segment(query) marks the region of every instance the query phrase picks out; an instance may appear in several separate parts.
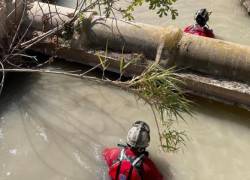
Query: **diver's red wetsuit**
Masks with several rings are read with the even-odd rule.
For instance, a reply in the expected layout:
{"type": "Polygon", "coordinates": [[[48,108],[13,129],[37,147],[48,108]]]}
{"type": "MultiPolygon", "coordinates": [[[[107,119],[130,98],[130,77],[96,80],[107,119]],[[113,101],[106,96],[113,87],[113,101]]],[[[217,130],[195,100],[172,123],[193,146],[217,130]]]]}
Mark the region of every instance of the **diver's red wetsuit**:
{"type": "Polygon", "coordinates": [[[213,31],[210,29],[206,27],[202,27],[196,24],[197,25],[191,25],[185,28],[184,31],[184,32],[196,35],[207,37],[213,38],[215,37],[213,31]]]}
{"type": "Polygon", "coordinates": [[[153,162],[149,159],[147,155],[137,155],[128,147],[124,148],[108,148],[104,149],[103,154],[103,156],[109,168],[109,174],[111,178],[111,180],[146,180],[163,180],[163,177],[157,169],[153,162]],[[134,163],[133,167],[131,164],[137,160],[135,159],[141,159],[136,162],[140,162],[138,163],[134,163]],[[125,154],[125,158],[121,158],[121,154],[125,154]],[[143,159],[138,157],[143,156],[143,159]]]}

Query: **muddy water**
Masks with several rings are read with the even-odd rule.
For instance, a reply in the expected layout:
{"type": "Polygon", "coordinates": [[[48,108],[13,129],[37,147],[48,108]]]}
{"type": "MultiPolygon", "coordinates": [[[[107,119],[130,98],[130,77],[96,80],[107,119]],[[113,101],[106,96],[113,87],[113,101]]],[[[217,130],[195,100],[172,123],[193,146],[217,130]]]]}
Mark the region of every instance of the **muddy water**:
{"type": "MultiPolygon", "coordinates": [[[[171,180],[209,180],[214,179],[219,180],[250,179],[249,163],[250,159],[249,153],[250,149],[250,113],[239,109],[212,102],[196,99],[195,113],[193,117],[186,116],[187,124],[180,121],[178,128],[186,130],[189,138],[184,149],[176,154],[163,153],[159,151],[157,135],[150,110],[147,106],[135,101],[133,96],[121,90],[70,77],[50,75],[16,75],[17,77],[10,79],[0,102],[0,180],[39,180],[50,179],[54,180],[107,179],[105,166],[102,161],[100,153],[104,146],[115,146],[117,142],[124,142],[127,129],[134,120],[145,120],[150,124],[152,131],[152,141],[149,150],[150,154],[165,177],[171,180]]],[[[177,23],[180,27],[192,23],[193,13],[197,8],[206,7],[213,11],[209,25],[214,28],[216,34],[224,39],[249,45],[250,19],[246,15],[245,11],[240,6],[237,0],[209,1],[179,0],[176,6],[181,14],[175,22],[167,19],[158,19],[154,16],[145,12],[143,8],[138,9],[136,19],[148,23],[162,25],[177,23]]]]}
{"type": "Polygon", "coordinates": [[[106,146],[114,146],[119,142],[124,142],[127,129],[134,120],[145,120],[150,124],[152,131],[152,140],[149,152],[164,175],[167,179],[186,180],[199,179],[205,180],[218,179],[250,179],[250,173],[248,164],[250,160],[250,146],[249,142],[250,136],[250,113],[248,112],[219,104],[198,99],[194,117],[186,116],[187,124],[180,121],[178,128],[187,130],[189,138],[184,148],[176,154],[163,153],[159,151],[157,134],[150,109],[146,106],[136,101],[132,95],[118,89],[71,77],[50,75],[29,75],[9,80],[17,82],[26,82],[22,86],[11,83],[6,90],[8,90],[1,102],[0,141],[0,180],[17,180],[21,179],[32,180],[38,180],[51,179],[55,180],[102,179],[107,179],[105,166],[100,155],[102,148],[106,146]]]}

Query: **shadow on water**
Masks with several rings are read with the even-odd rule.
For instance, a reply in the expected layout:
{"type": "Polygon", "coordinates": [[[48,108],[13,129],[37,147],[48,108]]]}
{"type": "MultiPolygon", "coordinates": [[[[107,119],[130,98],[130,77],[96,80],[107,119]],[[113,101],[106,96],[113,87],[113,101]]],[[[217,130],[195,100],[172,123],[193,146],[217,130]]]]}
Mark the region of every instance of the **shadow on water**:
{"type": "Polygon", "coordinates": [[[162,174],[163,174],[165,180],[173,180],[175,179],[173,174],[171,170],[170,164],[163,158],[161,158],[158,156],[157,156],[153,158],[153,160],[155,163],[157,167],[165,167],[163,168],[158,168],[160,169],[162,174]]]}
{"type": "Polygon", "coordinates": [[[250,111],[249,111],[245,109],[239,108],[235,106],[221,103],[215,101],[202,98],[198,97],[192,97],[193,102],[194,100],[195,105],[193,108],[195,113],[200,113],[206,115],[211,118],[214,118],[220,121],[227,121],[234,124],[238,124],[243,126],[246,127],[250,128],[250,111]]]}
{"type": "MultiPolygon", "coordinates": [[[[35,134],[30,131],[37,129],[36,125],[41,124],[49,132],[54,134],[52,135],[57,137],[50,140],[57,146],[60,153],[64,154],[64,157],[71,160],[80,171],[82,168],[72,156],[73,155],[63,149],[66,144],[58,143],[58,137],[60,139],[70,147],[74,148],[90,162],[100,163],[95,160],[95,157],[86,152],[81,144],[92,145],[88,143],[90,141],[95,144],[101,144],[101,142],[97,141],[91,136],[82,130],[81,127],[85,127],[89,125],[77,117],[70,117],[70,119],[65,118],[65,113],[69,113],[71,116],[75,114],[66,111],[62,108],[64,101],[76,99],[70,96],[78,97],[77,93],[67,93],[67,95],[57,99],[57,90],[61,88],[60,85],[62,78],[53,78],[44,84],[40,84],[39,86],[35,86],[42,76],[40,74],[28,73],[9,73],[6,79],[6,81],[0,101],[0,115],[3,116],[10,111],[13,104],[19,105],[15,111],[20,112],[21,117],[18,117],[23,125],[23,129],[32,151],[43,165],[57,174],[64,176],[70,177],[73,179],[82,179],[75,176],[70,176],[53,165],[48,162],[48,158],[46,154],[45,155],[39,150],[39,146],[34,140],[35,134]],[[69,132],[60,124],[55,124],[53,120],[59,121],[58,119],[64,124],[73,129],[76,134],[69,132]],[[61,104],[53,104],[48,101],[49,98],[43,98],[44,94],[47,94],[59,102],[62,100],[61,104]],[[75,124],[74,121],[82,125],[80,127],[75,124]],[[72,140],[72,133],[74,136],[74,140],[72,140]],[[59,80],[59,85],[58,82],[55,80],[59,80]]],[[[104,111],[92,102],[88,102],[93,110],[100,111],[104,111]]],[[[61,83],[62,88],[69,87],[71,83],[61,83]]],[[[70,92],[70,88],[68,89],[64,89],[63,92],[70,92]]],[[[112,115],[105,113],[111,119],[112,119],[112,115]]],[[[88,127],[94,131],[93,127],[88,127]]],[[[84,94],[78,95],[80,97],[84,94]]]]}
{"type": "Polygon", "coordinates": [[[1,116],[9,109],[10,105],[14,102],[20,102],[21,98],[26,94],[28,94],[31,90],[32,92],[32,87],[34,83],[35,82],[40,79],[40,74],[28,73],[8,73],[6,76],[6,77],[2,93],[0,97],[0,116],[1,116]]]}
{"type": "MultiPolygon", "coordinates": [[[[98,165],[103,162],[100,159],[96,161],[96,155],[93,155],[93,148],[98,148],[99,151],[105,144],[101,140],[97,139],[91,134],[95,134],[99,135],[103,133],[105,134],[105,128],[98,132],[94,127],[89,125],[87,121],[84,120],[85,112],[97,112],[105,118],[112,122],[112,124],[122,128],[122,123],[113,118],[112,114],[104,109],[94,101],[91,100],[91,92],[86,94],[79,91],[74,91],[72,86],[79,87],[86,85],[86,82],[79,82],[83,80],[73,78],[69,78],[65,76],[53,76],[48,75],[42,76],[39,74],[13,73],[9,73],[6,82],[0,101],[0,113],[2,117],[9,111],[14,104],[18,106],[16,110],[21,116],[17,118],[20,119],[25,134],[32,151],[43,165],[57,174],[61,176],[71,177],[73,179],[82,179],[76,176],[70,176],[66,173],[54,165],[48,159],[48,154],[44,154],[39,148],[40,145],[35,141],[36,134],[32,131],[37,130],[37,125],[45,128],[54,147],[68,160],[81,171],[83,167],[72,156],[72,151],[65,150],[65,145],[71,149],[75,150],[85,159],[89,162],[93,163],[100,167],[102,172],[102,176],[104,176],[104,165],[98,165]],[[69,103],[77,108],[83,109],[83,111],[77,111],[78,116],[70,110],[72,108],[66,104],[69,103]],[[62,123],[74,131],[70,131],[62,125],[62,123]],[[87,133],[83,129],[87,129],[91,133],[87,133]],[[87,152],[86,148],[91,150],[87,152]]],[[[94,92],[101,91],[100,87],[94,85],[94,86],[87,82],[87,86],[99,90],[94,92]]],[[[92,169],[94,172],[88,172],[88,168],[85,173],[92,174],[98,170],[92,169]]],[[[102,119],[100,123],[104,123],[102,119]]]]}

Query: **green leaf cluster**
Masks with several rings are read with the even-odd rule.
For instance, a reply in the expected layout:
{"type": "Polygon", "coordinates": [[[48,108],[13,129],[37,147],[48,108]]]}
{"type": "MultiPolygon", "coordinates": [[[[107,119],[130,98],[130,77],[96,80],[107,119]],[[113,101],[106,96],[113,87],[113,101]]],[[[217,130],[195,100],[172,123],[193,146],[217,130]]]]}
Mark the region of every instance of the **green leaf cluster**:
{"type": "Polygon", "coordinates": [[[160,17],[167,16],[171,14],[172,19],[175,19],[178,14],[177,10],[173,7],[174,3],[178,0],[132,0],[130,1],[128,6],[126,7],[117,7],[117,5],[122,1],[120,0],[99,0],[97,2],[99,3],[95,4],[95,6],[99,6],[99,11],[104,10],[103,13],[105,17],[109,17],[112,15],[116,16],[115,15],[117,12],[121,14],[125,19],[129,20],[133,20],[134,18],[133,13],[137,7],[141,6],[145,4],[147,5],[149,10],[155,11],[158,16],[160,17]]]}
{"type": "Polygon", "coordinates": [[[148,5],[149,10],[154,10],[160,16],[158,17],[168,16],[169,12],[171,15],[172,19],[175,19],[178,15],[178,11],[175,9],[174,9],[172,5],[178,0],[133,0],[129,6],[125,9],[122,12],[124,17],[129,19],[130,20],[134,19],[133,14],[132,14],[134,11],[136,7],[141,6],[145,3],[149,4],[148,5]]]}
{"type": "Polygon", "coordinates": [[[161,146],[165,151],[174,151],[178,150],[181,144],[184,144],[185,138],[186,136],[184,131],[178,131],[173,128],[173,124],[179,118],[183,119],[183,114],[186,113],[191,115],[192,113],[190,107],[191,102],[185,97],[183,92],[180,87],[183,82],[176,77],[174,73],[174,69],[165,69],[157,65],[153,64],[143,73],[139,76],[133,79],[129,83],[129,85],[138,96],[139,98],[143,99],[146,103],[150,105],[155,115],[155,119],[157,124],[158,129],[160,138],[161,146]],[[160,131],[160,125],[163,128],[160,131]],[[158,112],[158,116],[156,115],[158,112]]]}

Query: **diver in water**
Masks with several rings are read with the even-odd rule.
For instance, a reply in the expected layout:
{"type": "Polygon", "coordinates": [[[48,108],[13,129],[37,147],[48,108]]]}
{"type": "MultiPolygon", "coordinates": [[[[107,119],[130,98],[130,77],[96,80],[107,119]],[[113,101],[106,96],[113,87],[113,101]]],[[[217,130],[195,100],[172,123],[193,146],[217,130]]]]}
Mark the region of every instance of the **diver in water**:
{"type": "Polygon", "coordinates": [[[146,149],[149,145],[150,139],[150,130],[148,124],[142,121],[136,121],[129,130],[127,136],[127,145],[122,145],[118,144],[118,147],[112,148],[108,148],[104,149],[103,154],[104,159],[109,167],[109,175],[111,178],[111,180],[162,180],[163,177],[154,164],[148,156],[146,149]]]}
{"type": "Polygon", "coordinates": [[[196,35],[207,37],[213,38],[215,37],[212,28],[211,30],[207,24],[207,23],[209,19],[209,15],[212,14],[206,11],[208,10],[204,9],[201,9],[197,11],[195,15],[195,20],[197,22],[193,25],[189,26],[184,29],[184,32],[196,35]]]}

